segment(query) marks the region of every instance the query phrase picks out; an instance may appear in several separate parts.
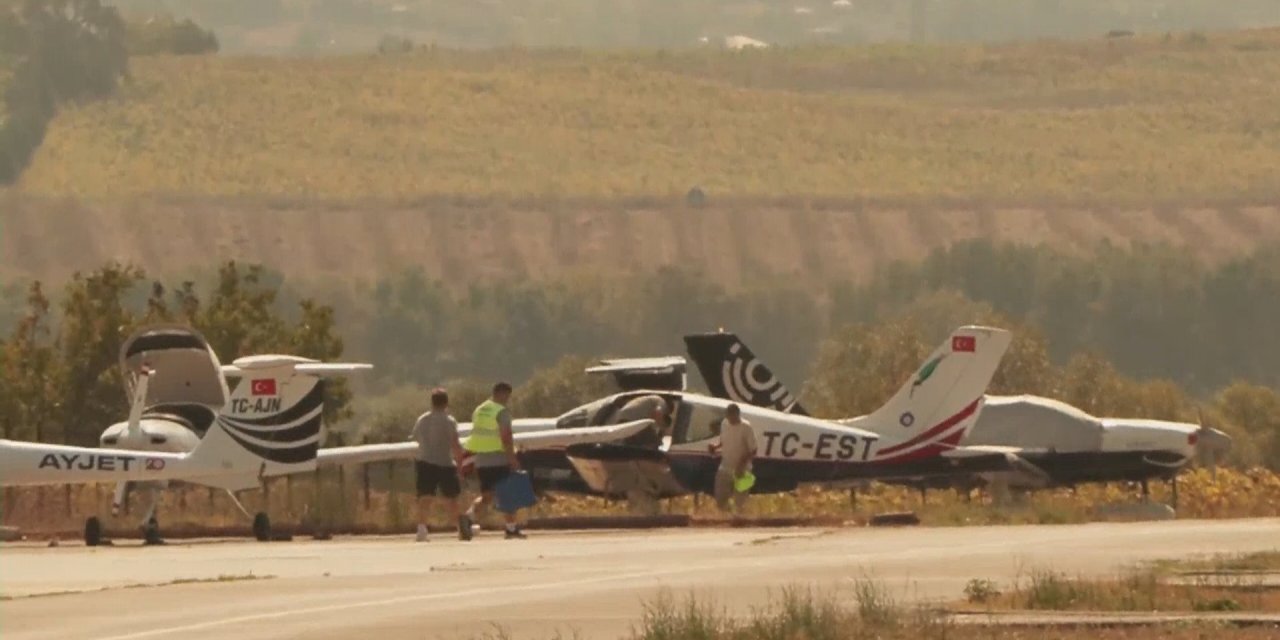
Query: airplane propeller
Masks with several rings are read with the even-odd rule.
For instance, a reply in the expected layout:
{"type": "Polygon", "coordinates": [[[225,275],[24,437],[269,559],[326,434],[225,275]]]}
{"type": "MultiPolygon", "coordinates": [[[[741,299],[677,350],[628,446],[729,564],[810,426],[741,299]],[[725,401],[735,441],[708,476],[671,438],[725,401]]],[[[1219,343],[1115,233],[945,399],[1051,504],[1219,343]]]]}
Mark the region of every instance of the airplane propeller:
{"type": "Polygon", "coordinates": [[[1216,479],[1216,455],[1212,448],[1201,446],[1208,434],[1203,408],[1199,406],[1197,408],[1199,429],[1194,434],[1195,440],[1194,444],[1196,453],[1197,463],[1205,466],[1209,468],[1213,477],[1216,479]]]}
{"type": "Polygon", "coordinates": [[[1207,422],[1202,408],[1198,408],[1200,428],[1194,433],[1197,463],[1209,468],[1213,477],[1216,478],[1216,470],[1221,455],[1231,448],[1231,437],[1219,430],[1212,428],[1207,422]]]}

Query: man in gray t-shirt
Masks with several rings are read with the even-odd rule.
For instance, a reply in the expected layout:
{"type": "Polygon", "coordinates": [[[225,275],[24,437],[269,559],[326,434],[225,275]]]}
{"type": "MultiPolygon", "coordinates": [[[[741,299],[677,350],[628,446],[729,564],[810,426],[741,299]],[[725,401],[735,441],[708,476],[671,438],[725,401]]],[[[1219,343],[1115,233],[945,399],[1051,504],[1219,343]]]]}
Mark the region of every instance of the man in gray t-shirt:
{"type": "Polygon", "coordinates": [[[433,498],[438,494],[445,502],[452,519],[457,522],[460,539],[469,540],[471,536],[470,526],[462,520],[458,503],[461,487],[455,464],[466,455],[458,439],[456,420],[448,412],[448,395],[444,389],[438,388],[431,393],[431,410],[419,417],[413,429],[412,439],[416,441],[418,448],[415,464],[419,522],[417,536],[418,541],[427,541],[427,523],[433,498]]]}

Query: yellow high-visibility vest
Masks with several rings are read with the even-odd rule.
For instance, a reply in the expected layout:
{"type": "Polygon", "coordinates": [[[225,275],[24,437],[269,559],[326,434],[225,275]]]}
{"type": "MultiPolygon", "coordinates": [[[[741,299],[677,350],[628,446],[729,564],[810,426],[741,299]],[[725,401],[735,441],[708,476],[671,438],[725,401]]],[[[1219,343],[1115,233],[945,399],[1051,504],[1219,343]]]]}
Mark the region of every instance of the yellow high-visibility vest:
{"type": "Polygon", "coordinates": [[[468,451],[475,453],[495,453],[504,451],[499,428],[498,415],[506,408],[494,400],[489,399],[477,407],[473,413],[471,433],[463,446],[468,451]]]}

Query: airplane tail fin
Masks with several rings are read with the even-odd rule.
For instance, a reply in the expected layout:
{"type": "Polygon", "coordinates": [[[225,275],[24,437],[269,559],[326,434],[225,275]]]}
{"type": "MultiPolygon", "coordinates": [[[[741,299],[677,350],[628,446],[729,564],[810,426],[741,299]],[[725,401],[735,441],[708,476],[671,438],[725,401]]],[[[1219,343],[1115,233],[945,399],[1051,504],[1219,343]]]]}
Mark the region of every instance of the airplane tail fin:
{"type": "Polygon", "coordinates": [[[312,375],[299,375],[287,363],[276,366],[254,368],[233,381],[233,388],[228,402],[191,456],[193,463],[209,462],[222,469],[241,468],[251,472],[255,483],[257,476],[271,476],[315,469],[320,438],[324,400],[324,381],[312,375]]]}
{"type": "Polygon", "coordinates": [[[800,405],[789,389],[779,381],[771,370],[733,333],[719,332],[688,335],[684,337],[686,348],[709,388],[712,396],[741,403],[805,416],[809,415],[800,405]]]}
{"type": "Polygon", "coordinates": [[[352,363],[324,363],[296,356],[260,355],[240,358],[220,369],[232,384],[229,400],[190,457],[197,468],[213,467],[222,471],[213,477],[194,482],[235,491],[256,487],[260,477],[314,470],[317,465],[317,453],[321,437],[325,382],[323,377],[370,369],[373,365],[352,363]],[[228,470],[245,470],[240,473],[228,470]]]}
{"type": "Polygon", "coordinates": [[[854,425],[881,434],[887,446],[876,453],[879,461],[910,459],[929,456],[957,446],[976,422],[986,390],[1011,341],[1011,333],[1001,329],[966,325],[956,330],[927,358],[925,362],[887,403],[854,425]]]}

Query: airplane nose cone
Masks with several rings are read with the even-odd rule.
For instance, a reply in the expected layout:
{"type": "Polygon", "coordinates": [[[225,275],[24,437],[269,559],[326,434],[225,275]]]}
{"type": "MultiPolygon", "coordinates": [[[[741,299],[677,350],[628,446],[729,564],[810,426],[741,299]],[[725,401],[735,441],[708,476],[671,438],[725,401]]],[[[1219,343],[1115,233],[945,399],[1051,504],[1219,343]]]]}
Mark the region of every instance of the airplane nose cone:
{"type": "Polygon", "coordinates": [[[1218,429],[1201,429],[1196,435],[1198,437],[1197,448],[1201,451],[1206,451],[1211,452],[1217,456],[1226,455],[1232,448],[1233,441],[1231,437],[1218,429]]]}

